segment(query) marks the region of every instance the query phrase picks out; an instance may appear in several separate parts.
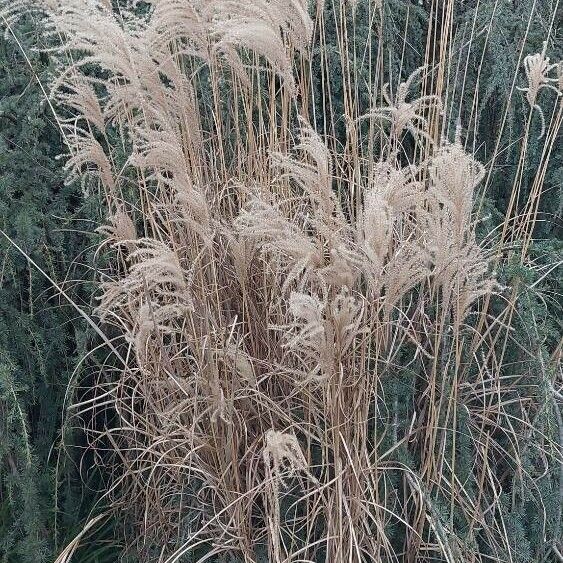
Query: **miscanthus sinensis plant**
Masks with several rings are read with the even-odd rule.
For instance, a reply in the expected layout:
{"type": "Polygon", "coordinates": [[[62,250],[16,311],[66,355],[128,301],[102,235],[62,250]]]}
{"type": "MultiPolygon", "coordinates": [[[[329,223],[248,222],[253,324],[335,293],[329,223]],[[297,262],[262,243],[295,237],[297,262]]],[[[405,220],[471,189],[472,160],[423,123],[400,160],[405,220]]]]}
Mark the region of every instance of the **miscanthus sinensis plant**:
{"type": "MultiPolygon", "coordinates": [[[[533,560],[558,553],[561,513],[546,506],[546,497],[558,494],[561,453],[560,381],[554,368],[557,354],[542,359],[534,374],[506,372],[519,293],[500,284],[495,273],[509,259],[526,257],[526,244],[515,251],[517,237],[531,237],[542,179],[520,215],[516,195],[503,224],[485,236],[478,236],[479,203],[500,146],[485,167],[465,145],[461,120],[452,128],[448,100],[453,72],[464,73],[448,44],[452,2],[446,2],[436,13],[426,55],[412,75],[385,80],[385,44],[370,66],[369,105],[358,104],[357,67],[367,62],[349,59],[349,49],[326,50],[327,13],[337,22],[338,41],[344,42],[364,2],[310,3],[304,0],[154,0],[115,7],[109,0],[42,0],[59,65],[50,95],[69,149],[64,161],[69,178],[81,178],[85,190],[99,189],[105,198],[107,222],[101,226],[99,293],[96,314],[110,344],[108,367],[101,370],[94,400],[75,405],[81,417],[106,415],[107,426],[90,434],[111,479],[106,494],[122,522],[129,553],[134,561],[357,561],[524,561],[527,556],[517,532],[523,496],[534,512],[540,541],[528,552],[533,560]],[[340,57],[344,77],[342,115],[333,115],[329,77],[310,62],[317,53],[340,57]],[[323,73],[322,116],[313,79],[323,73]]],[[[522,59],[528,102],[537,112],[539,90],[560,91],[545,51],[522,59]]],[[[543,126],[544,162],[548,161],[562,119],[560,102],[543,126]]],[[[385,15],[385,2],[367,3],[375,37],[385,15]]]]}

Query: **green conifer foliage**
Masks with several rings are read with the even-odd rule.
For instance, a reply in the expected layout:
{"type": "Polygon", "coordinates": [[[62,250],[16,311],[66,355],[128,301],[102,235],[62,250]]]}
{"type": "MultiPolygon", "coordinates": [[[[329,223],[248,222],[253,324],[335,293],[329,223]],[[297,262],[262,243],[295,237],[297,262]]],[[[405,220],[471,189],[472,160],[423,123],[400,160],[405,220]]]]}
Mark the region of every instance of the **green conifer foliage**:
{"type": "MultiPolygon", "coordinates": [[[[1,236],[0,245],[0,560],[4,562],[35,563],[53,561],[57,544],[67,539],[69,525],[75,526],[79,515],[77,502],[71,492],[79,492],[73,466],[59,459],[65,396],[76,366],[83,329],[72,319],[75,315],[49,282],[5,236],[1,236]]],[[[41,42],[41,27],[30,18],[26,18],[0,38],[0,229],[53,279],[63,283],[76,299],[88,294],[83,282],[72,281],[77,275],[73,262],[86,247],[87,240],[81,232],[80,218],[85,204],[78,186],[65,184],[60,164],[56,157],[63,151],[61,137],[48,104],[44,103],[42,84],[48,80],[50,61],[47,55],[34,50],[41,42]],[[27,62],[18,43],[25,51],[27,62]]]]}
{"type": "MultiPolygon", "coordinates": [[[[59,447],[63,438],[73,440],[65,411],[77,386],[89,384],[88,376],[74,371],[93,346],[90,336],[46,278],[4,237],[0,237],[0,562],[48,563],[75,534],[94,505],[92,495],[79,496],[97,484],[79,485],[73,457],[59,447]]],[[[560,227],[563,157],[560,149],[551,155],[538,205],[539,214],[524,261],[520,259],[520,239],[506,246],[511,257],[495,272],[506,293],[492,298],[491,314],[506,310],[506,296],[513,292],[514,312],[510,337],[492,340],[491,351],[503,356],[497,377],[516,382],[501,398],[504,416],[524,430],[519,444],[492,427],[491,436],[499,451],[490,456],[497,462],[490,472],[499,487],[502,513],[485,515],[491,524],[502,521],[508,546],[490,545],[488,536],[451,505],[442,491],[419,489],[440,541],[446,528],[481,554],[483,560],[548,561],[561,536],[562,469],[552,460],[560,459],[563,443],[561,413],[553,388],[561,337],[560,227]],[[536,406],[529,420],[521,405],[529,401],[536,406]]],[[[526,87],[522,58],[540,52],[554,13],[552,0],[468,0],[457,2],[452,18],[451,63],[444,80],[449,84],[444,134],[451,138],[458,127],[462,141],[485,164],[498,149],[494,165],[477,199],[480,239],[500,236],[492,229],[502,221],[516,176],[521,174],[521,187],[511,215],[525,211],[542,158],[541,123],[518,88],[526,87]]],[[[76,261],[99,267],[89,252],[87,233],[102,223],[102,205],[84,198],[78,185],[66,185],[58,154],[64,152],[60,134],[40,84],[49,82],[52,62],[47,53],[32,50],[43,41],[39,24],[25,17],[0,40],[0,228],[53,279],[62,282],[83,308],[90,308],[89,273],[76,269],[76,261]],[[30,63],[24,58],[13,34],[23,46],[30,63]]],[[[338,11],[334,2],[324,2],[323,38],[316,37],[309,70],[313,96],[305,110],[318,131],[330,137],[337,150],[352,156],[355,148],[348,138],[352,126],[368,127],[367,121],[355,123],[355,118],[370,111],[371,95],[388,83],[391,91],[425,61],[430,43],[427,33],[434,1],[384,0],[377,10],[374,0],[359,0],[338,11]],[[354,73],[342,68],[342,51],[346,53],[354,73]]],[[[381,400],[370,408],[388,429],[378,447],[393,463],[419,472],[420,451],[407,442],[392,450],[420,413],[421,380],[428,363],[407,341],[396,354],[396,363],[382,368],[381,400]]],[[[467,406],[484,409],[480,396],[467,392],[455,405],[459,413],[444,446],[447,459],[456,458],[455,470],[443,469],[448,481],[461,483],[469,498],[480,497],[471,424],[467,406]]],[[[220,105],[227,157],[236,158],[241,137],[231,106],[220,105]]],[[[217,119],[208,70],[198,69],[202,119],[211,124],[217,119]]],[[[82,563],[114,560],[115,548],[107,541],[99,552],[85,544],[73,560],[82,563]]],[[[391,473],[380,494],[397,489],[397,498],[406,505],[411,495],[401,473],[391,473]]],[[[396,553],[402,553],[410,533],[399,521],[386,532],[396,553]]],[[[302,491],[291,487],[282,507],[282,517],[290,521],[301,508],[298,501],[302,491]]],[[[124,164],[129,148],[112,138],[119,130],[107,131],[117,164],[124,164]]],[[[440,372],[441,391],[447,396],[458,378],[451,367],[440,372]]],[[[548,119],[558,100],[552,91],[541,91],[541,100],[548,119]]],[[[86,410],[78,426],[96,428],[95,413],[86,410]]],[[[547,48],[553,61],[561,60],[562,49],[552,38],[547,48]]],[[[189,561],[206,558],[212,547],[202,544],[189,561]]],[[[112,538],[114,521],[108,519],[100,533],[112,538]]],[[[414,141],[406,134],[405,147],[414,152],[414,141]]],[[[130,201],[139,199],[133,177],[130,201]]],[[[470,342],[474,334],[467,329],[459,338],[470,342]]],[[[138,2],[138,10],[149,10],[146,4],[138,2]]],[[[257,561],[267,561],[258,548],[257,561]]],[[[471,364],[472,358],[462,358],[461,365],[471,364]]],[[[160,545],[150,553],[156,561],[160,545]]],[[[453,424],[442,417],[438,426],[453,424]]],[[[445,335],[445,350],[453,345],[445,335]]],[[[313,461],[321,455],[312,448],[313,461]]],[[[318,561],[325,560],[319,546],[318,561]]],[[[229,82],[220,86],[228,93],[229,82]]]]}

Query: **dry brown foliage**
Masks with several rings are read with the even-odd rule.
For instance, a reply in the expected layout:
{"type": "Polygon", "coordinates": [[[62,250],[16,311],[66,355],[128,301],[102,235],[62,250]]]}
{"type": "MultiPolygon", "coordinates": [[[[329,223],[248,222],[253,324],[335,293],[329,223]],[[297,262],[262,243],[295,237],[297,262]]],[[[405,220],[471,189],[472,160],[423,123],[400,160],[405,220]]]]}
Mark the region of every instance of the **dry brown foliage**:
{"type": "MultiPolygon", "coordinates": [[[[208,556],[234,554],[242,561],[256,561],[265,545],[270,561],[481,561],[477,544],[454,534],[453,512],[464,514],[471,523],[470,540],[478,531],[493,551],[504,548],[497,479],[490,470],[497,453],[491,424],[509,433],[517,432],[503,416],[501,382],[492,383],[491,330],[486,304],[499,289],[493,276],[495,254],[476,240],[474,209],[475,194],[487,171],[457,140],[440,139],[441,97],[428,88],[417,95],[419,80],[429,81],[429,66],[422,67],[400,84],[394,97],[385,85],[367,115],[347,115],[349,142],[345,151],[316,131],[308,116],[306,63],[319,22],[303,0],[152,0],[148,16],[133,7],[115,12],[108,3],[91,0],[44,1],[53,35],[59,38],[60,72],[51,95],[63,110],[60,122],[69,144],[68,173],[104,194],[108,219],[101,248],[110,262],[101,279],[97,313],[106,330],[120,337],[119,351],[125,362],[109,385],[100,381],[98,410],[109,409],[114,416],[104,435],[92,438],[113,450],[111,501],[135,531],[128,544],[142,561],[184,561],[201,545],[208,545],[208,556]],[[387,417],[383,382],[397,366],[418,371],[416,398],[406,425],[387,417]],[[461,409],[468,421],[481,493],[471,495],[455,475],[456,451],[450,434],[461,409]],[[380,130],[381,150],[367,149],[358,125],[367,121],[380,130]],[[398,523],[405,532],[404,550],[398,553],[388,531],[398,523]],[[439,516],[431,500],[437,490],[448,500],[449,517],[439,516]],[[405,134],[416,138],[415,161],[407,162],[403,146],[405,134]],[[417,463],[396,456],[398,449],[410,452],[417,463]],[[498,387],[498,403],[486,398],[498,387]]],[[[538,89],[557,87],[548,74],[555,68],[543,54],[525,58],[529,103],[535,106],[538,89]]]]}

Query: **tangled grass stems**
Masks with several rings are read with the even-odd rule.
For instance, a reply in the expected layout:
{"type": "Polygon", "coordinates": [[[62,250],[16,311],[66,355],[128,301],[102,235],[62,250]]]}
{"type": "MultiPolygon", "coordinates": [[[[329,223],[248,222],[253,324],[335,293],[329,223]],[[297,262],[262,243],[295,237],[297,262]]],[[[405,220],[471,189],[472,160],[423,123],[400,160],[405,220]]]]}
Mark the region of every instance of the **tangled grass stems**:
{"type": "MultiPolygon", "coordinates": [[[[450,72],[464,67],[450,49],[453,2],[433,3],[424,62],[391,93],[379,68],[385,57],[381,46],[366,108],[360,113],[358,61],[349,58],[356,7],[341,1],[312,10],[305,0],[277,0],[246,3],[224,0],[153,0],[114,9],[110,3],[93,0],[42,1],[60,65],[50,96],[62,113],[59,120],[69,146],[68,175],[103,193],[108,221],[100,230],[106,263],[96,314],[107,329],[120,337],[116,353],[125,360],[108,391],[100,373],[99,399],[81,405],[80,413],[112,411],[111,421],[101,434],[92,434],[93,447],[108,448],[113,455],[103,457],[114,480],[106,495],[128,521],[128,552],[141,561],[207,560],[230,556],[241,561],[513,561],[515,546],[507,529],[512,507],[525,488],[542,505],[529,462],[530,451],[548,472],[561,463],[560,429],[540,427],[538,420],[561,399],[554,360],[535,383],[503,372],[517,312],[518,288],[502,289],[494,275],[505,255],[508,229],[524,243],[521,259],[526,260],[544,177],[539,174],[523,214],[510,226],[518,197],[515,190],[501,236],[482,242],[477,235],[476,197],[487,170],[464,145],[460,127],[452,140],[446,139],[450,72]],[[328,74],[321,67],[324,116],[315,115],[312,50],[325,54],[328,16],[335,21],[344,79],[344,116],[334,116],[328,74]],[[346,124],[343,136],[335,132],[338,121],[346,124]]],[[[559,90],[544,52],[525,58],[527,97],[534,109],[539,89],[559,90]]],[[[549,160],[561,122],[560,108],[545,127],[544,169],[549,160]]],[[[544,546],[559,546],[543,509],[544,546]]],[[[385,18],[384,3],[369,3],[371,19],[385,18]]]]}

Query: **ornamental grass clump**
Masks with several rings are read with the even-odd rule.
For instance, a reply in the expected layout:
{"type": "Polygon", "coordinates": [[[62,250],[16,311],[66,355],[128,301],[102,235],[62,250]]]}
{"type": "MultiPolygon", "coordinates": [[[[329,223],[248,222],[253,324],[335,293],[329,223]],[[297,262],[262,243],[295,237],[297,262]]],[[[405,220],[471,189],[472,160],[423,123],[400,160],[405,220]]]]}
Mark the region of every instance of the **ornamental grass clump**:
{"type": "MultiPolygon", "coordinates": [[[[137,561],[328,561],[513,561],[514,535],[508,524],[520,489],[530,486],[529,472],[539,463],[546,471],[562,462],[557,434],[547,428],[528,446],[545,399],[520,377],[503,374],[517,296],[498,282],[496,272],[512,255],[498,229],[479,235],[479,201],[496,155],[484,164],[465,143],[460,122],[454,135],[449,134],[449,86],[438,87],[446,68],[455,73],[459,52],[429,49],[418,67],[401,79],[378,73],[366,104],[357,95],[358,60],[351,60],[347,48],[335,53],[344,68],[343,113],[335,116],[328,83],[321,87],[323,115],[319,115],[319,88],[311,58],[325,45],[329,13],[344,31],[351,30],[365,2],[324,5],[299,1],[154,0],[119,6],[96,0],[43,1],[40,8],[46,13],[59,68],[50,91],[68,147],[66,172],[103,196],[106,224],[101,226],[99,292],[95,314],[119,355],[112,354],[113,369],[101,367],[96,397],[87,407],[96,417],[106,412],[106,426],[90,436],[111,478],[106,494],[122,525],[128,553],[137,561]]],[[[523,59],[530,85],[525,94],[534,108],[539,89],[557,89],[546,54],[523,59]]],[[[552,522],[536,499],[546,544],[553,545],[552,522]]],[[[384,1],[370,14],[376,23],[386,16],[384,1]]],[[[378,40],[378,71],[385,67],[385,46],[378,40]]],[[[550,140],[562,114],[543,126],[550,140]]],[[[507,216],[508,229],[515,229],[520,218],[507,216]]]]}

